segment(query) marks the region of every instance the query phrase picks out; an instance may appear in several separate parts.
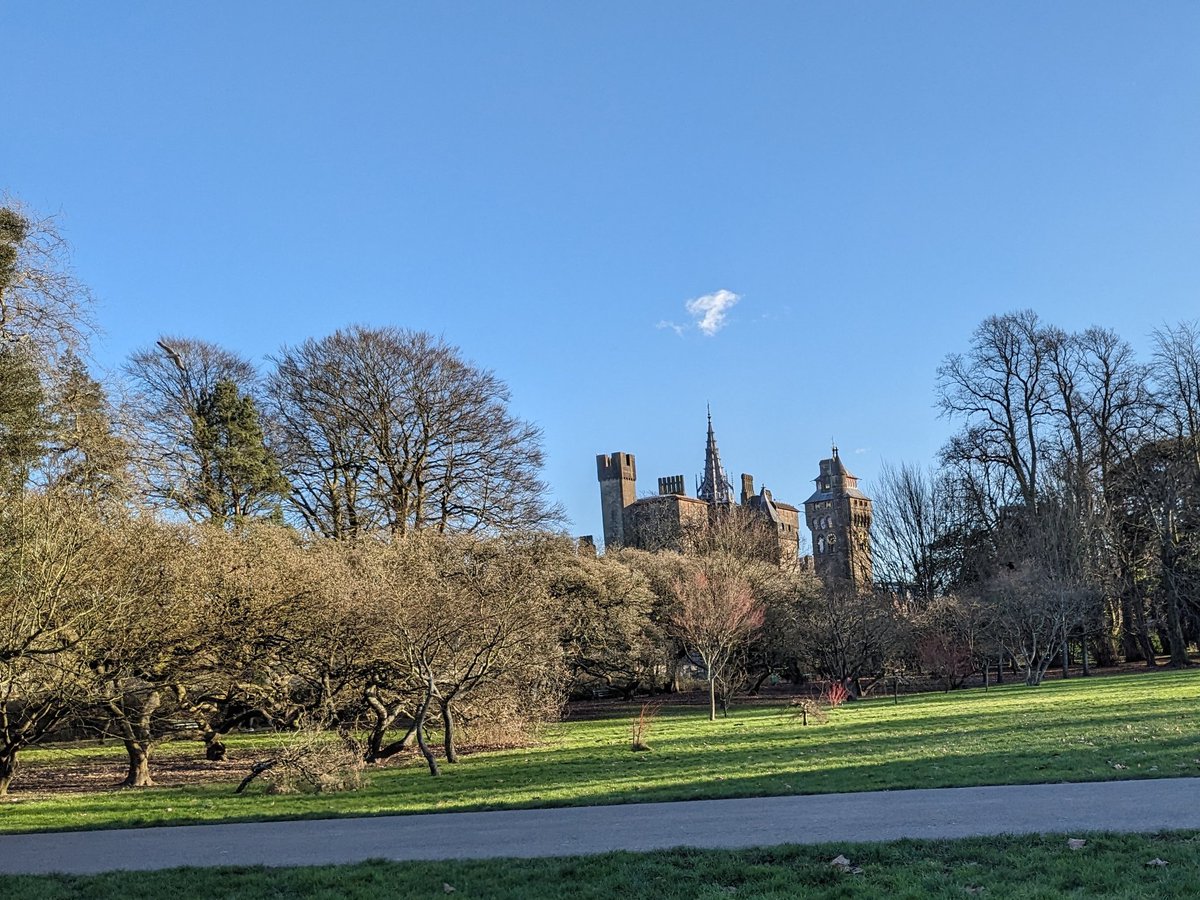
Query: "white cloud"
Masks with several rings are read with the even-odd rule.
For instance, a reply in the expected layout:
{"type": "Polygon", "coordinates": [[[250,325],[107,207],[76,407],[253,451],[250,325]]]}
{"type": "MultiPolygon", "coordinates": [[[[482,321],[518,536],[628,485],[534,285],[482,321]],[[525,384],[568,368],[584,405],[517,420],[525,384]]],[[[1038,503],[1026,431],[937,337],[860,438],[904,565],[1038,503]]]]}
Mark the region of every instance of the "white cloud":
{"type": "Polygon", "coordinates": [[[870,452],[870,448],[856,448],[853,452],[857,455],[861,455],[870,452]]]}
{"type": "Polygon", "coordinates": [[[712,336],[725,325],[727,312],[741,299],[739,295],[727,290],[722,290],[687,301],[685,305],[687,312],[695,318],[697,327],[707,336],[712,336]]]}
{"type": "Polygon", "coordinates": [[[670,329],[678,336],[683,336],[686,326],[667,320],[662,320],[657,323],[656,328],[661,329],[670,329]]]}

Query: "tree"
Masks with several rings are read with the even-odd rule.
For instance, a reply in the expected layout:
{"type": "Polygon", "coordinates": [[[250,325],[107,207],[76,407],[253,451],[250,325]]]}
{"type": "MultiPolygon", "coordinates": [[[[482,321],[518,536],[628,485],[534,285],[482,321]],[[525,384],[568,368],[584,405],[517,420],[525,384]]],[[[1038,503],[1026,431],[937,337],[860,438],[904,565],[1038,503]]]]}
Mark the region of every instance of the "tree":
{"type": "Polygon", "coordinates": [[[544,575],[562,546],[539,535],[511,535],[495,538],[429,533],[412,533],[383,551],[374,570],[382,603],[399,598],[380,619],[391,621],[398,672],[413,695],[413,732],[432,775],[440,774],[437,762],[425,739],[425,723],[431,715],[440,715],[446,761],[458,761],[457,734],[460,723],[481,719],[496,723],[542,717],[558,709],[565,681],[561,642],[562,617],[558,601],[550,594],[544,575]]]}
{"type": "Polygon", "coordinates": [[[710,721],[716,721],[717,681],[730,676],[730,671],[752,635],[763,625],[765,608],[755,597],[749,582],[736,572],[736,567],[720,564],[710,558],[673,584],[675,608],[670,620],[671,627],[689,651],[704,668],[709,686],[710,721]]]}
{"type": "Polygon", "coordinates": [[[453,347],[425,332],[355,326],[280,352],[269,382],[272,417],[286,473],[293,486],[292,506],[303,523],[327,536],[355,536],[378,526],[401,536],[410,531],[467,532],[542,527],[558,523],[561,511],[547,500],[547,488],[539,476],[543,461],[540,430],[510,414],[508,387],[491,372],[473,366],[453,347]]]}
{"type": "Polygon", "coordinates": [[[905,463],[897,467],[885,464],[875,496],[872,542],[876,582],[895,586],[907,593],[911,592],[919,604],[926,604],[946,591],[953,577],[952,562],[945,550],[953,532],[952,489],[947,478],[905,463]]]}
{"type": "Polygon", "coordinates": [[[948,462],[965,466],[998,467],[1004,477],[1010,478],[1016,490],[1009,502],[1018,501],[1032,510],[1036,508],[1044,451],[1043,447],[1044,429],[1052,413],[1052,387],[1048,369],[1051,336],[1031,309],[1015,313],[989,317],[976,329],[968,353],[948,355],[938,370],[938,403],[944,415],[964,420],[964,429],[952,439],[942,454],[948,462]]]}
{"type": "Polygon", "coordinates": [[[813,672],[846,687],[852,697],[861,697],[865,689],[863,680],[882,677],[886,666],[900,648],[902,635],[894,610],[891,605],[870,591],[857,590],[852,584],[836,583],[824,585],[821,590],[807,593],[797,599],[805,605],[798,616],[800,626],[796,639],[800,654],[813,672]]]}
{"type": "Polygon", "coordinates": [[[257,408],[249,391],[258,377],[250,362],[213,344],[193,339],[161,338],[156,349],[141,350],[133,354],[125,370],[134,383],[132,419],[149,499],[192,519],[219,524],[275,511],[286,485],[266,444],[257,408]]]}
{"type": "MultiPolygon", "coordinates": [[[[186,632],[192,643],[179,649],[190,659],[184,676],[171,685],[176,702],[199,727],[208,760],[225,759],[224,734],[256,718],[293,727],[301,717],[296,710],[307,699],[296,692],[305,652],[328,651],[338,638],[324,614],[332,599],[324,584],[338,569],[325,558],[320,565],[312,548],[304,544],[293,530],[265,522],[250,522],[235,530],[200,525],[194,536],[203,569],[199,574],[189,613],[194,625],[186,632]],[[312,651],[301,651],[301,642],[313,644],[312,651]]],[[[320,703],[306,713],[310,721],[327,724],[332,719],[320,703]]]]}
{"type": "Polygon", "coordinates": [[[121,620],[124,598],[111,576],[120,551],[109,528],[86,506],[73,497],[45,492],[19,494],[0,505],[0,796],[5,794],[15,773],[19,752],[43,739],[71,717],[80,715],[94,698],[83,650],[113,616],[121,620]]]}
{"type": "Polygon", "coordinates": [[[90,310],[92,299],[87,289],[75,279],[70,270],[67,247],[52,218],[36,216],[12,200],[0,203],[0,344],[23,343],[33,359],[49,364],[66,349],[81,349],[91,331],[90,310]]]}
{"type": "Polygon", "coordinates": [[[25,489],[33,472],[44,456],[51,427],[45,409],[45,396],[37,364],[28,347],[18,344],[0,344],[0,493],[12,495],[25,489]]]}
{"type": "Polygon", "coordinates": [[[1026,685],[1038,686],[1052,662],[1061,656],[1070,633],[1091,601],[1086,586],[1028,560],[1011,569],[1001,572],[983,586],[981,597],[991,623],[991,631],[997,641],[1023,670],[1026,685]]]}
{"type": "Polygon", "coordinates": [[[88,372],[82,360],[72,352],[67,352],[52,380],[52,391],[48,411],[48,443],[45,465],[45,479],[48,484],[75,493],[99,508],[127,501],[130,491],[131,447],[115,428],[114,415],[102,386],[88,372]]]}
{"type": "Polygon", "coordinates": [[[140,787],[152,785],[150,762],[153,748],[172,732],[171,723],[179,720],[176,686],[186,682],[198,659],[195,649],[201,641],[196,631],[194,599],[201,594],[205,563],[186,527],[162,524],[146,516],[105,523],[117,544],[108,576],[121,601],[116,612],[104,620],[103,627],[76,650],[85,661],[102,733],[121,740],[128,757],[128,772],[121,786],[140,787]]]}
{"type": "MultiPolygon", "coordinates": [[[[1156,596],[1161,615],[1160,630],[1173,667],[1189,665],[1184,624],[1189,611],[1194,618],[1200,611],[1196,590],[1200,583],[1200,473],[1195,466],[1195,452],[1189,440],[1166,438],[1143,445],[1115,466],[1109,478],[1109,493],[1117,511],[1118,540],[1127,566],[1132,607],[1141,613],[1143,595],[1156,596]]],[[[1152,663],[1155,656],[1143,620],[1138,623],[1147,661],[1152,663]]]]}
{"type": "Polygon", "coordinates": [[[565,554],[551,575],[550,591],[572,612],[566,617],[564,638],[568,663],[577,680],[584,685],[605,685],[630,700],[638,691],[653,688],[656,672],[663,660],[663,645],[666,640],[657,612],[657,599],[644,576],[623,561],[622,555],[639,551],[615,551],[598,558],[576,553],[565,554]]]}
{"type": "Polygon", "coordinates": [[[278,463],[266,446],[258,411],[252,398],[240,393],[236,384],[228,379],[220,379],[211,391],[200,396],[196,412],[196,444],[203,457],[208,460],[207,477],[197,486],[196,501],[210,512],[210,521],[220,524],[278,511],[280,498],[288,492],[288,483],[283,477],[278,463]]]}

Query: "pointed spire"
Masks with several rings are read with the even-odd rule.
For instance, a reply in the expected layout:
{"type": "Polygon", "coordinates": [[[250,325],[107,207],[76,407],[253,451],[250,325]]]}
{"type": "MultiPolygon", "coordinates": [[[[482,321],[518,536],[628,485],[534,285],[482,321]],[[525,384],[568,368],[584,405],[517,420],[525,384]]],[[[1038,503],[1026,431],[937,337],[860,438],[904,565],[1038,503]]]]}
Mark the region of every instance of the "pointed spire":
{"type": "Polygon", "coordinates": [[[704,475],[697,491],[697,497],[710,503],[731,505],[735,502],[733,489],[721,464],[712,423],[711,407],[707,406],[708,424],[705,457],[704,475]]]}

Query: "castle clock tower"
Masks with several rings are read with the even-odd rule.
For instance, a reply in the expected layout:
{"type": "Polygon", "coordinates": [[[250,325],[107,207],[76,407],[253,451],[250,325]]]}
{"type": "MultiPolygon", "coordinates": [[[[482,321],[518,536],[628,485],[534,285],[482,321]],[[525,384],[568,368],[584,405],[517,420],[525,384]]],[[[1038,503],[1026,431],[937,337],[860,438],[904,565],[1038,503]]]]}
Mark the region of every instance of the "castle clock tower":
{"type": "Polygon", "coordinates": [[[857,478],[849,473],[840,459],[835,445],[830,458],[821,460],[814,494],[804,503],[806,521],[812,535],[814,567],[817,575],[827,581],[847,581],[860,588],[869,588],[872,581],[872,555],[870,537],[872,502],[857,486],[857,478]]]}

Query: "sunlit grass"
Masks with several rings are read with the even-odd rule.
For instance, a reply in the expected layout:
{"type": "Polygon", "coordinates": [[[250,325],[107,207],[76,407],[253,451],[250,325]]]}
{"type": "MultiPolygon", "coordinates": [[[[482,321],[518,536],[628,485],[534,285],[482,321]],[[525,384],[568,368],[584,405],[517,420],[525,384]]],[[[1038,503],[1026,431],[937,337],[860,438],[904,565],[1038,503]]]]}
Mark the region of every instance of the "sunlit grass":
{"type": "MultiPolygon", "coordinates": [[[[828,724],[805,727],[783,707],[736,707],[728,719],[709,724],[702,709],[663,708],[648,739],[652,752],[629,751],[635,703],[624,716],[596,721],[565,722],[547,729],[541,746],[469,756],[434,780],[415,759],[369,772],[363,791],[326,795],[233,795],[234,782],[136,791],[109,791],[14,800],[0,805],[0,831],[131,826],[176,823],[598,804],[847,791],[1200,775],[1200,672],[1184,671],[1051,682],[1035,689],[1019,686],[905,697],[895,706],[890,698],[849,704],[831,712],[828,724]]],[[[115,781],[121,770],[120,747],[72,749],[70,754],[109,754],[115,781]]],[[[29,754],[28,765],[56,765],[58,750],[29,754]]],[[[269,740],[260,736],[235,737],[236,745],[253,747],[269,740]]],[[[198,743],[175,744],[165,752],[199,753],[198,743]]]]}
{"type": "Polygon", "coordinates": [[[1200,842],[1192,832],[1155,835],[1083,834],[1084,848],[1069,850],[1065,835],[982,838],[948,841],[901,841],[884,844],[789,846],[738,851],[686,850],[544,859],[383,863],[286,869],[186,869],[87,876],[0,877],[0,895],[10,900],[144,900],[174,896],[237,898],[282,897],[320,897],[371,900],[452,896],[501,900],[539,900],[543,898],[721,898],[954,898],[1149,898],[1175,900],[1194,897],[1200,878],[1200,842]],[[834,856],[845,855],[861,872],[853,874],[829,865],[834,856]],[[1168,865],[1146,865],[1157,858],[1168,865]]]}

